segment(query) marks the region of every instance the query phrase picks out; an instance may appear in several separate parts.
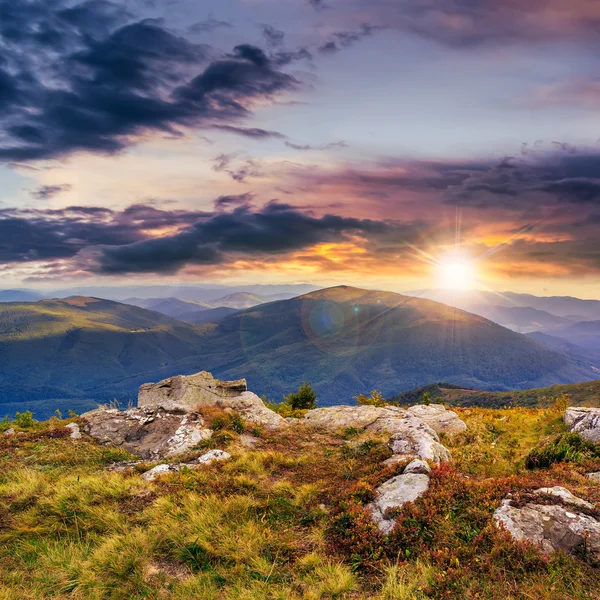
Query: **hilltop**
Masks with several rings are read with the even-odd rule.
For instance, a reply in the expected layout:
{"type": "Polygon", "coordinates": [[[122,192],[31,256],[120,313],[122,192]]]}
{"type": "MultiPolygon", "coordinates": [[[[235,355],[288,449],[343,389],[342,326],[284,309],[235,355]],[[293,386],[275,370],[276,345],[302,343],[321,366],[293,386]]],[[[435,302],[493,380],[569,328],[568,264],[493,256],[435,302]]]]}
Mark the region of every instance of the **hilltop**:
{"type": "Polygon", "coordinates": [[[483,318],[430,300],[348,287],[339,287],[313,292],[297,298],[275,301],[225,315],[220,310],[206,317],[217,321],[195,325],[149,310],[112,301],[82,297],[26,303],[0,304],[0,351],[4,359],[0,365],[0,399],[5,415],[29,407],[48,417],[56,409],[73,408],[71,400],[106,403],[114,398],[126,403],[135,400],[138,387],[152,378],[209,370],[221,379],[247,378],[252,388],[276,401],[306,381],[313,384],[324,406],[349,402],[355,394],[377,389],[386,396],[436,381],[446,381],[468,388],[507,390],[594,379],[595,371],[585,357],[554,349],[483,318]]]}

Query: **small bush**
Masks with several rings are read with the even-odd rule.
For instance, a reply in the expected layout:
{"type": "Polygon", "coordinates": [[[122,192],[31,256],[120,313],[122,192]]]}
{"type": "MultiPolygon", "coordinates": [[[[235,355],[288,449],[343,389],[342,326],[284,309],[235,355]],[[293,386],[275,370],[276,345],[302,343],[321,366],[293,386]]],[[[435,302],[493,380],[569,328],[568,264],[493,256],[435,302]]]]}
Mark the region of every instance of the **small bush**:
{"type": "Polygon", "coordinates": [[[292,410],[308,410],[315,409],[317,406],[316,401],[317,395],[310,384],[306,383],[300,386],[297,392],[289,394],[288,396],[284,397],[284,402],[290,406],[292,410]]]}
{"type": "Polygon", "coordinates": [[[36,421],[33,417],[33,413],[30,411],[26,411],[23,413],[17,412],[15,416],[14,422],[18,427],[25,428],[31,428],[35,425],[36,421]]]}
{"type": "Polygon", "coordinates": [[[366,406],[385,407],[386,403],[385,399],[381,393],[376,390],[372,390],[371,395],[367,397],[364,393],[354,397],[358,406],[366,406]]]}
{"type": "Polygon", "coordinates": [[[579,462],[586,459],[600,457],[600,451],[592,444],[588,442],[575,433],[564,433],[554,438],[549,442],[537,448],[534,448],[525,458],[525,466],[527,469],[548,468],[553,464],[566,462],[579,462]]]}

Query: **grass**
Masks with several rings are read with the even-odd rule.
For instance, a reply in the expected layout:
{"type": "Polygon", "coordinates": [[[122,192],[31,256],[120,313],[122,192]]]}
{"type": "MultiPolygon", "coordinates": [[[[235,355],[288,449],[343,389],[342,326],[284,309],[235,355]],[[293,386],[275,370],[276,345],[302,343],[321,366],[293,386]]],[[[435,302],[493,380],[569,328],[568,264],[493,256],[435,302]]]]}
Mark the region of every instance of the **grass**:
{"type": "Polygon", "coordinates": [[[379,484],[400,471],[401,467],[382,469],[381,462],[390,455],[384,439],[369,439],[357,431],[329,432],[299,428],[278,432],[251,430],[259,439],[256,448],[245,448],[238,437],[244,425],[234,417],[212,414],[219,429],[218,444],[232,454],[233,460],[169,475],[149,484],[136,473],[111,473],[104,468],[113,461],[132,459],[125,451],[100,447],[88,439],[75,442],[63,434],[66,421],[57,419],[14,427],[23,434],[0,438],[0,600],[47,599],[123,600],[347,600],[496,599],[598,599],[598,572],[574,556],[543,557],[535,547],[515,543],[491,524],[493,511],[507,491],[528,491],[540,486],[563,485],[590,501],[600,502],[600,487],[589,482],[584,473],[600,469],[600,457],[588,451],[542,468],[528,468],[528,457],[564,437],[565,428],[556,409],[458,409],[469,429],[446,443],[455,457],[455,464],[434,469],[429,493],[398,515],[399,527],[385,539],[368,520],[365,508],[379,484]]]}

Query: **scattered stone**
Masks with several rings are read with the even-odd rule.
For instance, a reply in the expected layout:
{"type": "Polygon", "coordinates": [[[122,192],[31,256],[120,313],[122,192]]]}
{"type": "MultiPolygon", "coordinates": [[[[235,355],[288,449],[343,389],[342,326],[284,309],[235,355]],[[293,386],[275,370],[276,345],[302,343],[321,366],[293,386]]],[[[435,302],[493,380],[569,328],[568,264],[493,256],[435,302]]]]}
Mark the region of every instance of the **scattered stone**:
{"type": "Polygon", "coordinates": [[[156,383],[143,384],[140,388],[138,398],[138,407],[143,408],[161,408],[167,410],[180,410],[193,413],[204,406],[213,406],[238,412],[242,418],[249,422],[264,425],[270,428],[277,428],[287,425],[285,419],[265,406],[264,402],[254,393],[247,391],[246,379],[235,381],[221,381],[216,379],[209,373],[204,371],[194,375],[173,377],[156,383]]]}
{"type": "Polygon", "coordinates": [[[166,474],[172,472],[177,472],[179,469],[177,465],[164,464],[160,464],[142,474],[142,479],[146,481],[153,481],[161,475],[166,474]]]}
{"type": "Polygon", "coordinates": [[[377,524],[379,530],[385,534],[389,534],[395,525],[395,520],[388,517],[388,511],[400,508],[405,504],[409,502],[413,502],[427,491],[429,487],[429,479],[428,475],[415,473],[404,473],[393,478],[387,481],[378,488],[375,500],[367,507],[371,513],[373,521],[377,524]]]}
{"type": "Polygon", "coordinates": [[[395,455],[401,455],[406,458],[420,458],[436,464],[451,460],[451,456],[448,450],[440,444],[438,435],[431,427],[405,410],[394,406],[379,407],[369,406],[337,406],[307,411],[304,420],[306,424],[336,429],[350,427],[377,434],[386,433],[391,435],[389,444],[390,448],[395,455]]]}
{"type": "Polygon", "coordinates": [[[118,462],[114,462],[107,466],[105,470],[109,472],[122,473],[128,473],[134,471],[137,466],[144,463],[144,461],[120,461],[118,462]]]}
{"type": "MultiPolygon", "coordinates": [[[[231,455],[223,450],[216,449],[212,450],[197,458],[195,462],[196,465],[205,465],[217,461],[227,460],[231,458],[231,455]]],[[[194,463],[190,463],[186,466],[194,465],[194,463]]]]}
{"type": "Polygon", "coordinates": [[[596,483],[600,483],[600,472],[595,472],[587,474],[587,476],[591,481],[596,483]]]}
{"type": "Polygon", "coordinates": [[[15,435],[15,431],[14,428],[10,428],[5,431],[4,430],[3,436],[7,437],[15,435]]]}
{"type": "Polygon", "coordinates": [[[260,438],[247,434],[241,434],[239,437],[239,442],[243,447],[251,449],[256,448],[261,442],[260,438]]]}
{"type": "Polygon", "coordinates": [[[571,432],[577,433],[586,440],[592,443],[600,443],[600,408],[571,407],[566,410],[564,417],[564,421],[571,432]]]}
{"type": "Polygon", "coordinates": [[[100,443],[121,447],[144,458],[154,460],[158,458],[169,457],[189,450],[212,435],[211,430],[207,428],[201,416],[180,411],[170,411],[159,408],[132,408],[126,411],[101,408],[82,415],[86,432],[100,443]]]}
{"type": "Polygon", "coordinates": [[[527,540],[539,546],[544,553],[551,553],[559,550],[570,553],[580,548],[586,559],[593,565],[600,565],[600,521],[580,511],[594,507],[592,504],[575,496],[565,488],[555,487],[539,489],[532,493],[540,497],[540,504],[533,500],[520,507],[514,506],[511,496],[506,497],[493,515],[497,524],[502,526],[517,540],[527,540]],[[542,504],[543,500],[555,496],[558,504],[542,504]]]}
{"type": "Polygon", "coordinates": [[[230,454],[224,451],[216,449],[208,452],[197,458],[194,462],[186,463],[160,464],[142,474],[142,478],[146,481],[153,481],[160,476],[165,474],[178,472],[185,468],[191,469],[195,469],[203,465],[207,465],[217,461],[227,460],[231,458],[230,454]]]}
{"type": "Polygon", "coordinates": [[[71,430],[70,437],[72,439],[81,439],[82,437],[79,426],[77,423],[71,423],[67,425],[66,424],[65,428],[71,430]]]}
{"type": "Polygon", "coordinates": [[[455,412],[447,410],[442,404],[430,404],[428,405],[416,405],[408,408],[407,412],[420,419],[434,430],[437,434],[444,433],[450,435],[458,434],[466,430],[468,426],[458,416],[455,412]]]}
{"type": "Polygon", "coordinates": [[[421,474],[428,475],[431,473],[431,469],[427,462],[419,459],[415,459],[406,466],[403,473],[406,474],[421,474]]]}

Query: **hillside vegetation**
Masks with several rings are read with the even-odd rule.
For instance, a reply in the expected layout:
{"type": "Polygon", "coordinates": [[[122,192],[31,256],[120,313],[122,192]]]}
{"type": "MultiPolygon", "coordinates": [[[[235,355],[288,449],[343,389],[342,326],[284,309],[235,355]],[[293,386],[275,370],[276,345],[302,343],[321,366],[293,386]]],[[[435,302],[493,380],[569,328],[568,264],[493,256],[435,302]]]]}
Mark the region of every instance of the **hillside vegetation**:
{"type": "Polygon", "coordinates": [[[527,457],[565,431],[560,411],[521,409],[457,409],[469,429],[444,442],[453,452],[454,464],[434,469],[429,492],[399,514],[397,529],[385,539],[365,515],[365,504],[372,498],[374,489],[403,465],[383,469],[380,462],[390,454],[383,439],[361,437],[356,431],[288,430],[269,432],[252,427],[225,429],[187,458],[198,456],[212,446],[230,451],[232,460],[166,476],[150,484],[136,473],[124,474],[105,470],[114,462],[133,458],[121,450],[96,445],[91,439],[71,440],[59,419],[37,425],[25,417],[12,424],[18,435],[0,437],[0,599],[5,600],[386,600],[462,599],[549,600],[598,600],[598,571],[574,556],[559,554],[544,556],[532,545],[514,542],[492,524],[492,513],[507,492],[561,484],[590,501],[600,502],[600,488],[583,475],[600,467],[599,457],[581,452],[545,469],[526,468],[527,457]],[[243,437],[250,433],[255,441],[250,449],[243,437]]]}
{"type": "Polygon", "coordinates": [[[353,396],[376,389],[386,396],[435,381],[449,381],[462,387],[503,390],[593,379],[595,372],[585,360],[554,349],[474,315],[428,300],[341,286],[243,310],[214,322],[195,325],[134,306],[86,297],[28,303],[0,304],[0,415],[15,413],[7,408],[35,409],[40,418],[72,407],[71,399],[80,403],[109,402],[114,398],[125,404],[136,401],[139,385],[174,375],[208,370],[221,379],[247,378],[250,389],[275,401],[308,381],[317,389],[322,406],[352,402],[353,396]],[[49,400],[44,409],[38,402],[49,400]]]}
{"type": "Polygon", "coordinates": [[[568,394],[570,406],[597,406],[600,398],[600,380],[576,384],[558,384],[552,386],[507,392],[489,392],[471,389],[465,389],[445,383],[432,384],[418,388],[390,397],[387,401],[401,405],[408,405],[420,402],[425,394],[433,401],[439,400],[453,406],[472,407],[477,406],[491,408],[500,408],[508,406],[530,407],[547,407],[552,406],[555,399],[568,394]]]}

